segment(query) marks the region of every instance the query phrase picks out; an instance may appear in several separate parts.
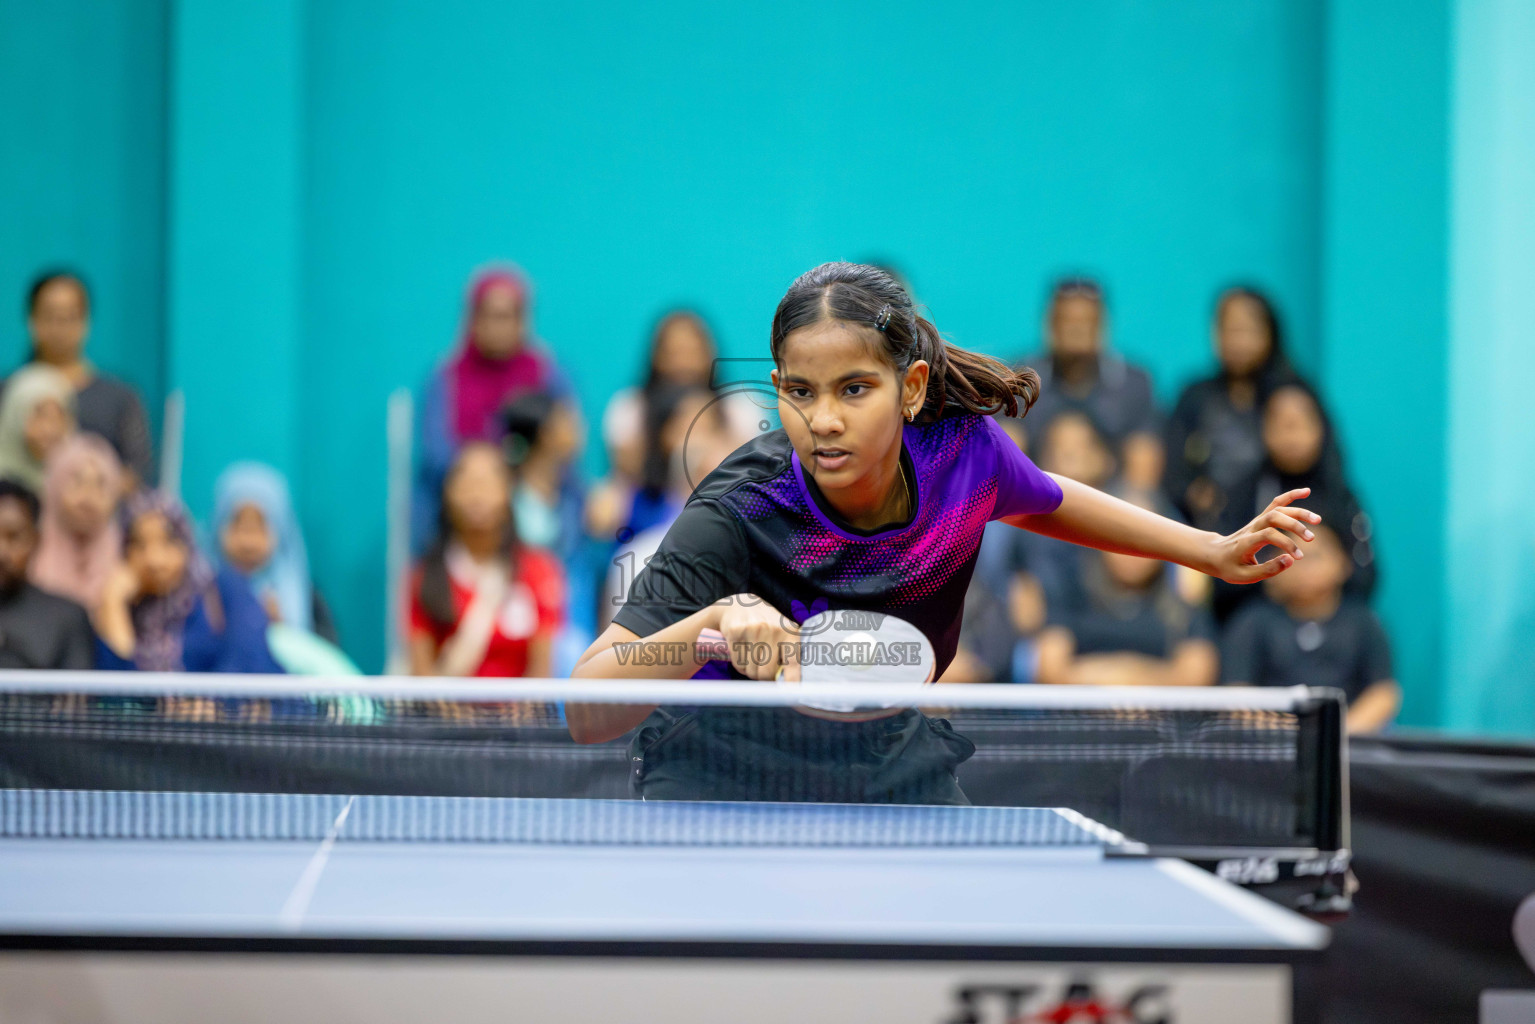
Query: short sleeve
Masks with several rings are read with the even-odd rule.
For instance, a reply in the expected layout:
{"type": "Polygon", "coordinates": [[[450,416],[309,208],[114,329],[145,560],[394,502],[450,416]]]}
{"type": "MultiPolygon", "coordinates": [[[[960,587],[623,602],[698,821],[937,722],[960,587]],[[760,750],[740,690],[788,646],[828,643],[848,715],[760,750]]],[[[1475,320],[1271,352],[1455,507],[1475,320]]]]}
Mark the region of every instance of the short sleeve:
{"type": "Polygon", "coordinates": [[[125,387],[122,414],[117,426],[117,435],[110,440],[118,450],[124,462],[145,485],[152,483],[153,461],[152,439],[143,405],[135,392],[125,387]]]}
{"type": "Polygon", "coordinates": [[[644,638],[726,597],[749,590],[750,555],[740,523],[731,512],[714,501],[696,499],[688,503],[669,528],[655,553],[635,576],[623,606],[614,615],[613,622],[644,638]]]}
{"type": "Polygon", "coordinates": [[[1058,508],[1064,496],[1057,482],[1038,468],[1011,439],[993,417],[987,416],[981,419],[996,455],[998,491],[991,519],[999,519],[1018,515],[1051,513],[1058,508]]]}
{"type": "Polygon", "coordinates": [[[524,550],[523,578],[534,597],[537,612],[539,632],[556,633],[564,623],[566,600],[563,568],[546,552],[539,549],[528,548],[524,550]]]}
{"type": "Polygon", "coordinates": [[[1198,640],[1214,643],[1219,641],[1219,632],[1210,609],[1202,604],[1192,607],[1185,639],[1198,640]]]}
{"type": "Polygon", "coordinates": [[[1258,612],[1258,606],[1253,606],[1239,613],[1227,627],[1221,649],[1220,681],[1224,684],[1247,685],[1262,685],[1265,681],[1259,677],[1260,647],[1262,631],[1262,620],[1258,612]]]}
{"type": "Polygon", "coordinates": [[[1363,668],[1365,676],[1363,683],[1364,687],[1395,678],[1389,640],[1383,626],[1378,618],[1373,612],[1366,610],[1364,617],[1363,640],[1363,668]]]}

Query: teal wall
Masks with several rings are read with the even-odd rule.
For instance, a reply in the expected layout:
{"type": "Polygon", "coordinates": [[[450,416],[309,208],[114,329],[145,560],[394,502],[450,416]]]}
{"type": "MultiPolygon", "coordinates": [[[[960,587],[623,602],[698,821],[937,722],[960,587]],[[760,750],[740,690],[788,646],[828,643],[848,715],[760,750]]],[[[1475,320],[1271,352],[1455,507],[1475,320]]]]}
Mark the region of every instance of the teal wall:
{"type": "Polygon", "coordinates": [[[119,4],[87,0],[0,0],[0,263],[0,372],[7,372],[27,356],[23,294],[41,267],[64,263],[79,268],[93,284],[95,306],[88,354],[101,367],[134,383],[145,396],[153,423],[158,424],[163,381],[165,152],[168,0],[133,0],[119,4]]]}
{"type": "Polygon", "coordinates": [[[1454,27],[1451,283],[1448,397],[1448,505],[1444,528],[1448,580],[1447,683],[1438,720],[1455,729],[1535,735],[1535,442],[1535,238],[1535,6],[1523,0],[1482,0],[1460,4],[1454,27]]]}
{"type": "Polygon", "coordinates": [[[1350,474],[1374,522],[1381,574],[1376,604],[1390,628],[1399,677],[1404,687],[1404,723],[1435,725],[1443,692],[1446,547],[1441,528],[1446,510],[1446,412],[1449,182],[1448,145],[1451,4],[1437,0],[1404,4],[1380,0],[1334,0],[1328,5],[1322,282],[1323,352],[1321,380],[1343,436],[1350,474]]]}
{"type": "MultiPolygon", "coordinates": [[[[1290,0],[970,4],[942,10],[908,0],[871,17],[867,5],[793,1],[762,11],[697,2],[636,7],[614,1],[532,10],[481,0],[442,3],[0,0],[0,124],[27,145],[0,162],[0,194],[20,216],[0,219],[0,304],[41,262],[66,258],[89,271],[101,290],[94,355],[157,398],[169,386],[187,393],[186,496],[206,514],[214,475],[233,458],[266,458],[291,473],[319,582],[338,612],[346,645],[372,669],[382,660],[386,395],[418,383],[454,343],[468,273],[492,259],[520,261],[534,278],[536,326],[571,372],[594,421],[607,395],[636,376],[648,324],[670,304],[695,304],[716,322],[727,356],[761,356],[771,309],[789,278],[821,259],[881,257],[903,267],[943,328],[962,344],[1009,356],[1034,347],[1044,282],[1067,269],[1099,273],[1111,286],[1114,342],[1155,371],[1165,399],[1210,362],[1207,317],[1215,288],[1233,277],[1260,281],[1280,297],[1297,361],[1320,381],[1337,411],[1355,479],[1375,517],[1384,572],[1380,606],[1394,632],[1410,723],[1530,731],[1528,668],[1515,644],[1532,630],[1530,494],[1530,417],[1521,417],[1515,381],[1530,378],[1530,194],[1529,8],[1518,0],[1290,0]]],[[[0,358],[20,358],[20,311],[0,323],[0,358]]]]}

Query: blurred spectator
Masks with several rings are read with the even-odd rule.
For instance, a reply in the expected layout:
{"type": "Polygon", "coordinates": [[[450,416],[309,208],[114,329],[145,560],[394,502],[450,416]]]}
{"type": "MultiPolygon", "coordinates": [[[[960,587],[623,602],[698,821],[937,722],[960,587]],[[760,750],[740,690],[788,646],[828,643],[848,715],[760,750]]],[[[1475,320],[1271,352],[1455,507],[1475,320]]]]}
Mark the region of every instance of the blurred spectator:
{"type": "Polygon", "coordinates": [[[1210,685],[1216,681],[1218,666],[1215,628],[1207,610],[1186,600],[1175,583],[1175,567],[1154,559],[1094,550],[1082,550],[1080,587],[1075,600],[1053,600],[1048,610],[1048,626],[1039,637],[1037,682],[1102,685],[1210,685]]]}
{"type": "Polygon", "coordinates": [[[505,453],[514,477],[512,504],[521,542],[548,550],[564,561],[573,556],[581,542],[584,495],[574,463],[583,445],[583,427],[577,410],[570,402],[543,391],[526,392],[509,402],[502,415],[505,426],[505,453]]]}
{"type": "MultiPolygon", "coordinates": [[[[638,490],[655,484],[654,470],[647,474],[646,462],[653,450],[647,441],[653,437],[654,419],[649,409],[662,391],[695,388],[715,391],[718,353],[713,335],[701,315],[682,309],[662,317],[653,333],[641,386],[620,390],[610,400],[603,414],[602,432],[610,463],[610,475],[594,489],[587,510],[587,529],[595,537],[613,537],[623,526],[633,530],[633,506],[638,490]]],[[[744,392],[721,396],[722,409],[734,447],[756,435],[763,413],[744,392]]],[[[642,511],[641,521],[649,515],[642,511]]]]}
{"type": "Polygon", "coordinates": [[[1174,505],[1191,524],[1201,529],[1217,530],[1234,493],[1263,462],[1260,415],[1265,400],[1279,386],[1297,379],[1284,352],[1280,322],[1272,303],[1260,292],[1250,287],[1233,287],[1223,292],[1217,301],[1213,333],[1219,368],[1215,376],[1189,384],[1181,394],[1168,425],[1166,448],[1168,460],[1165,488],[1174,505]]]}
{"type": "Polygon", "coordinates": [[[481,441],[465,445],[448,471],[442,498],[443,522],[439,539],[415,569],[410,583],[409,648],[413,675],[509,677],[549,675],[552,644],[564,614],[564,584],[559,564],[547,552],[519,542],[511,507],[512,476],[498,447],[481,441]]]}
{"type": "Polygon", "coordinates": [[[116,515],[123,487],[123,469],[111,445],[97,434],[81,433],[66,439],[48,461],[38,551],[31,568],[31,578],[40,588],[69,598],[94,612],[109,579],[122,563],[122,531],[116,515]]]}
{"type": "Polygon", "coordinates": [[[1106,306],[1102,288],[1094,281],[1084,278],[1065,278],[1053,287],[1044,325],[1047,350],[1024,361],[1040,374],[1042,386],[1039,398],[1025,420],[1030,452],[1039,453],[1038,441],[1058,415],[1071,410],[1090,418],[1107,440],[1125,478],[1134,487],[1144,490],[1160,486],[1164,461],[1160,435],[1161,430],[1148,373],[1105,347],[1106,306]]]}
{"type": "Polygon", "coordinates": [[[60,669],[87,670],[93,667],[95,641],[87,614],[78,604],[40,589],[28,580],[29,564],[38,543],[39,502],[34,494],[13,480],[0,480],[0,669],[60,669]]]}
{"type": "Polygon", "coordinates": [[[622,546],[610,560],[596,627],[598,633],[605,629],[627,596],[629,586],[656,550],[695,486],[718,466],[737,445],[722,402],[704,387],[659,389],[651,408],[667,414],[657,434],[667,440],[656,449],[667,451],[664,500],[656,503],[661,516],[622,546]]]}
{"type": "MultiPolygon", "coordinates": [[[[1248,479],[1234,489],[1219,528],[1222,533],[1234,532],[1263,511],[1274,497],[1292,489],[1310,488],[1312,494],[1295,503],[1317,513],[1344,541],[1353,566],[1346,590],[1352,595],[1367,598],[1374,589],[1377,573],[1371,541],[1371,523],[1347,482],[1333,428],[1316,394],[1306,384],[1296,381],[1278,387],[1263,405],[1261,423],[1264,460],[1248,479]]],[[[1218,621],[1224,623],[1240,605],[1259,596],[1258,588],[1218,582],[1215,589],[1215,610],[1218,621]]]]}
{"type": "Polygon", "coordinates": [[[311,581],[307,550],[285,478],[272,467],[254,462],[243,462],[228,466],[215,483],[214,525],[222,564],[244,578],[271,621],[320,637],[332,644],[339,642],[332,614],[311,581]]]}
{"type": "Polygon", "coordinates": [[[192,523],[181,503],[159,492],[144,491],[129,499],[126,509],[124,562],[108,581],[94,616],[98,636],[97,667],[117,670],[281,673],[266,643],[268,616],[243,579],[230,569],[214,570],[196,545],[192,523]]]}
{"type": "Polygon", "coordinates": [[[15,479],[36,493],[44,484],[46,460],[75,429],[75,393],[67,378],[51,366],[33,364],[14,373],[7,381],[0,403],[0,476],[15,479]]]}
{"type": "Polygon", "coordinates": [[[1374,732],[1390,723],[1400,706],[1401,692],[1395,681],[1388,638],[1377,616],[1359,600],[1348,598],[1344,590],[1353,565],[1336,533],[1325,525],[1312,527],[1315,538],[1306,548],[1306,557],[1264,584],[1266,596],[1249,604],[1233,619],[1223,641],[1222,682],[1234,685],[1335,687],[1345,693],[1349,702],[1347,725],[1350,732],[1374,732]]]}
{"type": "Polygon", "coordinates": [[[569,390],[544,346],[531,336],[528,324],[530,293],[526,280],[516,271],[498,270],[479,275],[472,284],[459,349],[429,380],[420,401],[418,429],[418,461],[413,493],[412,522],[413,550],[421,551],[430,543],[439,519],[439,502],[446,473],[461,446],[472,441],[500,442],[503,429],[500,413],[508,401],[527,391],[548,390],[562,396],[569,390]]]}
{"type": "Polygon", "coordinates": [[[57,270],[40,276],[29,291],[27,306],[29,331],[32,345],[29,363],[51,366],[66,376],[75,394],[74,406],[80,430],[101,435],[111,444],[127,472],[124,477],[124,493],[152,480],[153,464],[152,441],[143,405],[137,393],[129,386],[98,371],[83,355],[90,327],[90,295],[80,275],[57,270]]]}

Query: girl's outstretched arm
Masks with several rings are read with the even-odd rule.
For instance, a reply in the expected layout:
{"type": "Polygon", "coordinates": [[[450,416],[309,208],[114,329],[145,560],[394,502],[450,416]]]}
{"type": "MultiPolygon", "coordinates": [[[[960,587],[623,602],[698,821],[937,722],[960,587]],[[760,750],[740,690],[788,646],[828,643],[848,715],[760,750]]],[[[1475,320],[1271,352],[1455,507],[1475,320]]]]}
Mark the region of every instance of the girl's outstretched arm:
{"type": "Polygon", "coordinates": [[[1261,514],[1240,530],[1226,536],[1189,527],[1070,479],[1050,474],[1062,487],[1063,501],[1053,513],[1010,517],[1002,521],[1043,535],[1108,551],[1150,557],[1180,564],[1235,584],[1253,583],[1279,574],[1304,555],[1301,545],[1314,538],[1308,526],[1320,523],[1320,516],[1289,504],[1310,494],[1306,487],[1278,495],[1261,514]],[[1278,547],[1280,555],[1260,564],[1256,556],[1264,546],[1278,547]]]}

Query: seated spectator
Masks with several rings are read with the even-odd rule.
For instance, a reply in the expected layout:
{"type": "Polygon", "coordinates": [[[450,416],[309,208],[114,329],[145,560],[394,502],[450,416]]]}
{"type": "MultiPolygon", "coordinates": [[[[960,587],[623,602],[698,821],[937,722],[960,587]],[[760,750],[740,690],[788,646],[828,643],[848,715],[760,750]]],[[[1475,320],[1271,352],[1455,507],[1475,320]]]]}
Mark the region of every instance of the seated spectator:
{"type": "Polygon", "coordinates": [[[1279,386],[1297,379],[1284,351],[1280,323],[1273,305],[1261,292],[1249,287],[1232,287],[1221,294],[1216,305],[1213,333],[1219,368],[1214,376],[1189,384],[1181,394],[1169,422],[1166,437],[1167,466],[1165,488],[1170,500],[1188,522],[1201,529],[1217,530],[1235,492],[1263,462],[1260,413],[1268,396],[1279,386]]]}
{"type": "Polygon", "coordinates": [[[669,450],[665,487],[665,500],[656,504],[662,511],[661,518],[637,533],[610,558],[597,625],[597,633],[605,629],[627,596],[630,583],[655,552],[693,490],[735,448],[734,435],[721,401],[704,388],[659,389],[651,408],[670,411],[657,434],[667,440],[662,447],[669,450]]]}
{"type": "Polygon", "coordinates": [[[560,566],[550,554],[519,541],[511,508],[512,475],[496,445],[474,441],[463,448],[448,472],[442,497],[443,521],[440,537],[412,574],[408,630],[411,674],[468,677],[549,676],[552,643],[564,616],[564,586],[560,566]]]}
{"type": "MultiPolygon", "coordinates": [[[[1298,381],[1277,387],[1262,409],[1263,462],[1244,483],[1234,489],[1219,532],[1232,533],[1264,510],[1273,496],[1294,489],[1311,488],[1311,495],[1298,504],[1318,514],[1343,539],[1353,566],[1347,587],[1349,594],[1367,599],[1374,587],[1377,573],[1371,541],[1371,523],[1346,480],[1340,450],[1334,438],[1332,426],[1313,390],[1298,381]]],[[[1216,582],[1215,609],[1217,622],[1225,623],[1241,605],[1260,596],[1259,588],[1216,582]]]]}
{"type": "MultiPolygon", "coordinates": [[[[714,337],[705,321],[696,313],[682,309],[663,316],[653,333],[641,386],[623,389],[612,396],[603,414],[602,433],[610,464],[609,476],[594,488],[587,510],[587,529],[594,537],[612,537],[630,522],[636,491],[654,480],[646,480],[647,439],[652,418],[646,408],[661,391],[694,388],[718,391],[716,372],[718,353],[714,337]]],[[[735,447],[756,435],[764,414],[744,391],[721,396],[722,411],[735,447]]]]}
{"type": "Polygon", "coordinates": [[[1039,637],[1037,682],[1101,685],[1161,685],[1204,686],[1216,682],[1218,663],[1214,624],[1206,610],[1182,597],[1175,582],[1174,567],[1160,561],[1122,554],[1082,549],[1080,587],[1076,601],[1053,601],[1048,610],[1048,625],[1039,637]]]}
{"type": "Polygon", "coordinates": [[[583,538],[581,520],[585,496],[574,464],[583,444],[583,426],[578,412],[570,402],[543,391],[525,393],[512,400],[503,412],[506,456],[512,470],[514,483],[512,504],[521,542],[550,551],[563,561],[573,557],[583,538]]]}
{"type": "Polygon", "coordinates": [[[159,492],[145,491],[129,499],[125,512],[124,562],[106,583],[101,601],[93,616],[99,640],[97,647],[97,668],[116,670],[271,673],[281,672],[266,643],[267,614],[242,578],[231,569],[214,570],[197,547],[190,519],[181,503],[159,492]]]}
{"type": "Polygon", "coordinates": [[[1047,350],[1023,361],[1041,375],[1039,400],[1030,408],[1025,426],[1031,439],[1028,450],[1038,455],[1038,441],[1056,417],[1071,410],[1091,418],[1106,438],[1127,482],[1141,490],[1159,487],[1165,462],[1160,434],[1161,429],[1148,372],[1107,349],[1104,341],[1106,313],[1103,291],[1096,282],[1085,278],[1066,278],[1057,283],[1052,290],[1044,326],[1047,350]]]}
{"type": "Polygon", "coordinates": [[[117,517],[124,472],[113,448],[98,434],[78,433],[64,441],[48,461],[41,520],[39,549],[31,567],[31,580],[44,590],[66,597],[93,612],[98,606],[106,583],[122,563],[122,532],[117,517]]]}
{"type": "Polygon", "coordinates": [[[1394,679],[1389,643],[1381,622],[1364,603],[1345,594],[1352,563],[1336,533],[1325,524],[1312,527],[1315,538],[1306,548],[1306,556],[1285,572],[1263,583],[1266,595],[1244,607],[1231,622],[1223,642],[1222,682],[1232,685],[1337,687],[1349,701],[1347,728],[1350,733],[1376,732],[1393,721],[1401,702],[1400,688],[1394,679]]]}
{"type": "Polygon", "coordinates": [[[74,392],[74,404],[79,430],[100,435],[110,443],[126,471],[123,478],[125,494],[151,481],[153,472],[152,441],[142,401],[132,387],[102,373],[85,358],[84,350],[90,327],[90,296],[84,280],[74,272],[56,271],[43,274],[33,285],[28,295],[28,326],[32,345],[30,365],[48,365],[66,376],[74,392]]]}
{"type": "Polygon", "coordinates": [[[528,324],[530,295],[526,280],[515,270],[498,270],[478,275],[471,288],[458,352],[431,377],[420,400],[418,421],[418,462],[413,491],[412,523],[413,549],[421,552],[431,541],[439,519],[439,502],[444,478],[460,447],[471,441],[499,442],[502,438],[501,410],[512,398],[529,391],[548,390],[563,397],[569,389],[543,345],[532,337],[528,324]]]}
{"type": "Polygon", "coordinates": [[[71,600],[46,592],[27,580],[29,565],[38,544],[39,501],[33,493],[14,481],[0,479],[0,669],[62,669],[87,670],[93,667],[95,640],[86,611],[71,600]]]}
{"type": "Polygon", "coordinates": [[[36,492],[44,486],[46,461],[65,439],[75,432],[75,393],[66,377],[54,368],[44,365],[31,365],[18,371],[9,378],[0,401],[0,476],[14,479],[36,492]]]}
{"type": "Polygon", "coordinates": [[[228,467],[215,482],[214,523],[222,564],[243,577],[272,622],[313,634],[333,644],[338,642],[335,624],[327,605],[312,584],[303,533],[292,505],[287,483],[277,470],[259,463],[241,462],[228,467]]]}

